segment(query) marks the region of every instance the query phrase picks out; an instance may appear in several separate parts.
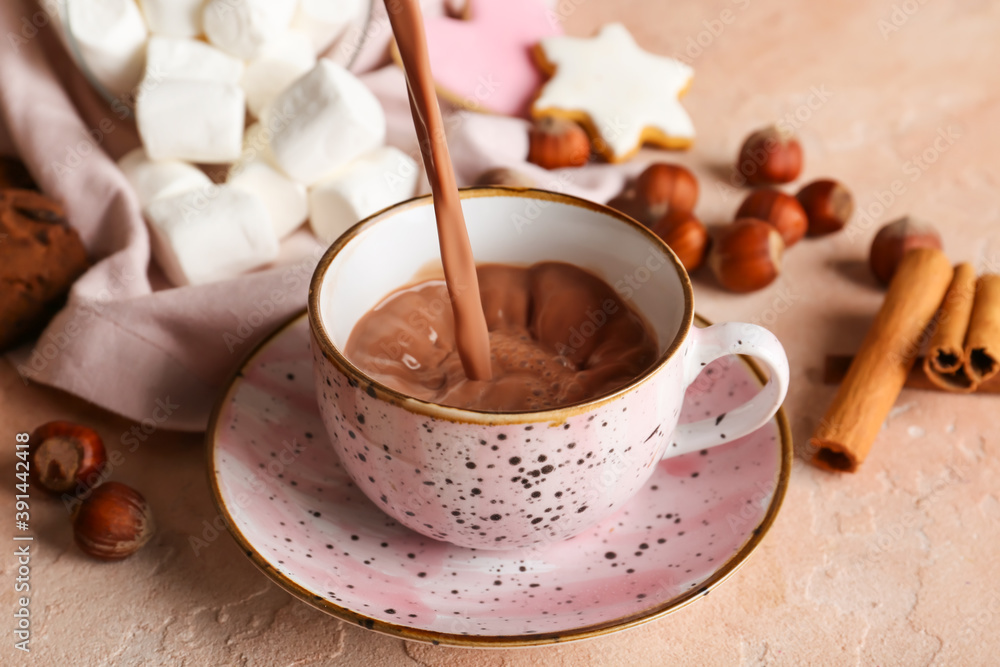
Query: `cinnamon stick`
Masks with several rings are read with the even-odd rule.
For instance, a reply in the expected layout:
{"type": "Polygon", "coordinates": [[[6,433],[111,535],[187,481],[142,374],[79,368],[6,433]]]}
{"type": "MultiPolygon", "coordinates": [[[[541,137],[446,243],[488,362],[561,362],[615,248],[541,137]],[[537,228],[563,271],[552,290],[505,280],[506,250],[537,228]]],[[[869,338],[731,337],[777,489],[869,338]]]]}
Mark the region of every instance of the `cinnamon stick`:
{"type": "Polygon", "coordinates": [[[820,467],[836,471],[855,471],[867,456],[884,420],[903,387],[919,351],[921,336],[940,305],[950,284],[954,273],[951,263],[939,249],[918,248],[910,251],[904,256],[890,285],[884,302],[847,373],[832,403],[811,440],[815,453],[812,462],[820,467]]]}
{"type": "Polygon", "coordinates": [[[963,263],[958,265],[937,319],[937,326],[922,366],[929,380],[943,389],[963,393],[970,393],[975,390],[978,383],[972,379],[966,369],[965,360],[965,343],[976,292],[976,271],[970,263],[963,263]]]}
{"type": "MultiPolygon", "coordinates": [[[[829,385],[839,385],[845,377],[854,357],[849,355],[826,355],[823,374],[823,383],[829,385]]],[[[919,356],[905,381],[904,388],[922,390],[947,391],[930,380],[923,370],[924,358],[919,356]]],[[[1000,394],[1000,375],[997,375],[975,388],[975,394],[1000,394]]]]}
{"type": "Polygon", "coordinates": [[[967,373],[974,382],[985,382],[997,374],[1000,369],[1000,275],[990,274],[979,277],[976,294],[965,342],[964,366],[967,373]]]}

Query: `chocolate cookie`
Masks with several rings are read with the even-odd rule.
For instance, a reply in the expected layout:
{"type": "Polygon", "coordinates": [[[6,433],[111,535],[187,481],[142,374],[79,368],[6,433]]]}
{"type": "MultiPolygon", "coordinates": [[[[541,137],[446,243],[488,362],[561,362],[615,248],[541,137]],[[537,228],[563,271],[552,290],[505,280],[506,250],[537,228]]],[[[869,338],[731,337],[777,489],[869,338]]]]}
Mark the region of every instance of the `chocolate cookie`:
{"type": "Polygon", "coordinates": [[[0,349],[8,348],[40,330],[61,305],[69,286],[89,267],[86,252],[77,233],[67,225],[62,206],[40,193],[24,190],[0,190],[0,349]]]}
{"type": "Polygon", "coordinates": [[[16,188],[28,190],[38,190],[37,186],[24,164],[19,160],[15,158],[4,156],[0,156],[0,188],[16,188]]]}

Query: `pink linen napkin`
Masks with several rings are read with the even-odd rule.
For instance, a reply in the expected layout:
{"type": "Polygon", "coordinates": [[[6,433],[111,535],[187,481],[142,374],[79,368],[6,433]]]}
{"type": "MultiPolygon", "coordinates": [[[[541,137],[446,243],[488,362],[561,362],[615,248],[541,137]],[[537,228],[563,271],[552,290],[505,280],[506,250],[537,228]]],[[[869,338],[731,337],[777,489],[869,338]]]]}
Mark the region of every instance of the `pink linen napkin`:
{"type": "MultiPolygon", "coordinates": [[[[324,247],[304,228],[283,242],[281,257],[273,266],[220,283],[172,288],[150,260],[149,236],[136,198],[113,161],[139,144],[133,122],[104,102],[73,64],[50,25],[34,36],[14,40],[0,51],[0,149],[19,155],[45,192],[64,202],[71,224],[78,230],[95,265],[72,287],[68,302],[34,343],[8,354],[23,379],[58,387],[151,428],[204,431],[214,404],[243,357],[282,322],[304,308],[309,279],[324,247]]],[[[578,169],[547,171],[525,162],[527,121],[452,109],[449,138],[460,185],[471,184],[483,170],[498,166],[514,167],[536,178],[539,186],[603,202],[618,193],[627,175],[642,167],[595,164],[578,169]]],[[[378,2],[365,46],[355,68],[387,109],[388,142],[417,157],[417,148],[401,70],[387,62],[386,50],[390,37],[382,3],[378,2]]],[[[31,0],[7,0],[0,4],[0,34],[20,36],[39,11],[31,0]]],[[[432,0],[427,10],[441,12],[442,0],[432,0]]]]}

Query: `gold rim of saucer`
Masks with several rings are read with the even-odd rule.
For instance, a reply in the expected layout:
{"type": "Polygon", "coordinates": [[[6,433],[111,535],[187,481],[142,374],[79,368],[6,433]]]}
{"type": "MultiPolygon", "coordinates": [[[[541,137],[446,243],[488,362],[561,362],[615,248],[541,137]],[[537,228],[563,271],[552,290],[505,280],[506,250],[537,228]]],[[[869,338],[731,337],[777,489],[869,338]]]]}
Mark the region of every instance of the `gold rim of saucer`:
{"type": "MultiPolygon", "coordinates": [[[[777,423],[780,440],[780,461],[773,495],[762,521],[752,530],[743,546],[717,569],[700,588],[682,594],[649,610],[603,623],[560,632],[526,635],[494,635],[472,636],[430,631],[386,622],[357,613],[315,594],[274,569],[239,529],[223,500],[215,464],[218,421],[223,409],[228,403],[245,367],[277,337],[294,325],[307,313],[301,310],[287,320],[256,345],[239,364],[227,383],[227,387],[213,408],[206,433],[207,472],[213,500],[227,528],[243,552],[259,570],[275,583],[298,599],[341,620],[381,633],[409,640],[434,644],[470,648],[514,648],[555,644],[603,636],[656,620],[677,611],[709,593],[732,576],[759,546],[776,519],[787,491],[794,453],[791,431],[784,409],[780,408],[772,419],[777,423]]],[[[740,360],[748,367],[763,387],[768,377],[756,362],[741,355],[740,360]]],[[[698,324],[709,326],[712,322],[695,314],[698,324]]]]}
{"type": "Polygon", "coordinates": [[[684,299],[684,308],[681,325],[670,344],[655,363],[627,384],[613,391],[588,400],[548,410],[498,413],[439,405],[408,396],[376,380],[354,365],[333,343],[320,317],[319,296],[326,272],[335,257],[355,238],[369,227],[390,216],[412,208],[432,205],[431,195],[422,195],[393,205],[375,213],[347,230],[323,254],[311,278],[307,306],[311,337],[325,357],[342,373],[374,397],[397,405],[410,412],[452,422],[497,425],[549,422],[556,427],[575,416],[614,401],[653,378],[656,373],[670,361],[690,332],[694,316],[693,288],[688,275],[681,262],[665,242],[646,227],[628,216],[607,206],[573,196],[540,189],[497,186],[484,186],[460,189],[460,199],[488,197],[517,197],[555,202],[590,210],[612,217],[640,232],[671,261],[681,283],[684,299]]]}

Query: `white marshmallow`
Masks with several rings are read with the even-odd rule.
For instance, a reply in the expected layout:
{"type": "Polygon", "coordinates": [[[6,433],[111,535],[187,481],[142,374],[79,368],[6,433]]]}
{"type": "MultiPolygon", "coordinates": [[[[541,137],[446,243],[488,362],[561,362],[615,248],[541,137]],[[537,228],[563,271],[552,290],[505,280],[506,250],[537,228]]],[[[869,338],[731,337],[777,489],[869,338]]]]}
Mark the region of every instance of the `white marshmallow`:
{"type": "Polygon", "coordinates": [[[151,32],[155,34],[170,37],[194,37],[202,33],[202,14],[205,0],[139,0],[139,4],[151,32]]]}
{"type": "Polygon", "coordinates": [[[268,211],[271,222],[278,238],[283,238],[302,225],[308,215],[307,187],[288,178],[272,161],[267,141],[268,131],[259,124],[253,124],[247,131],[244,138],[243,152],[239,160],[231,167],[226,182],[235,187],[244,189],[257,195],[261,200],[268,211]]]}
{"type": "Polygon", "coordinates": [[[362,82],[344,68],[323,58],[312,70],[297,80],[265,109],[262,119],[273,132],[271,147],[276,163],[292,178],[302,183],[311,184],[338,168],[381,145],[385,139],[386,123],[384,112],[377,98],[362,82]]]}
{"type": "Polygon", "coordinates": [[[245,190],[222,185],[188,192],[154,201],[144,211],[152,233],[154,257],[174,285],[201,284],[230,278],[274,260],[278,256],[279,245],[265,208],[259,198],[245,190]]]}
{"type": "Polygon", "coordinates": [[[279,239],[287,236],[303,224],[308,216],[308,200],[306,187],[291,180],[278,169],[263,159],[257,159],[244,164],[237,174],[228,182],[234,187],[243,189],[256,195],[267,210],[274,232],[279,239]]]}
{"type": "Polygon", "coordinates": [[[359,18],[366,9],[364,0],[300,0],[297,10],[290,26],[308,35],[317,54],[327,50],[332,43],[344,30],[347,26],[359,18]]]}
{"type": "Polygon", "coordinates": [[[203,18],[204,29],[209,41],[220,48],[243,59],[253,59],[266,42],[276,39],[289,26],[298,0],[212,0],[204,7],[203,18]]]}
{"type": "Polygon", "coordinates": [[[245,114],[245,100],[242,90],[236,84],[205,81],[167,80],[142,88],[136,102],[136,115],[139,132],[148,155],[152,160],[177,159],[206,163],[232,162],[240,156],[245,114]]]}
{"type": "Polygon", "coordinates": [[[331,242],[356,223],[381,209],[413,196],[420,172],[415,161],[396,147],[383,146],[354,161],[339,171],[311,187],[309,194],[309,214],[310,226],[318,238],[327,243],[331,242]]]}
{"type": "Polygon", "coordinates": [[[239,83],[245,69],[242,61],[206,43],[191,39],[154,36],[148,41],[145,80],[150,86],[160,81],[175,79],[194,81],[215,81],[229,83],[239,83]]]}
{"type": "Polygon", "coordinates": [[[259,119],[265,107],[269,104],[294,81],[314,67],[316,63],[316,57],[311,43],[305,35],[296,31],[287,31],[276,39],[265,44],[256,58],[248,63],[242,79],[242,84],[250,111],[259,119]]]}
{"type": "Polygon", "coordinates": [[[176,160],[150,161],[143,148],[137,148],[125,155],[118,161],[118,165],[138,196],[141,206],[145,207],[159,198],[170,197],[184,192],[212,186],[212,182],[206,174],[192,165],[176,160]]]}
{"type": "Polygon", "coordinates": [[[72,31],[71,41],[75,40],[84,63],[100,84],[115,96],[121,96],[132,90],[141,78],[144,59],[144,48],[148,33],[145,22],[134,0],[68,0],[66,6],[67,25],[72,31]]]}

